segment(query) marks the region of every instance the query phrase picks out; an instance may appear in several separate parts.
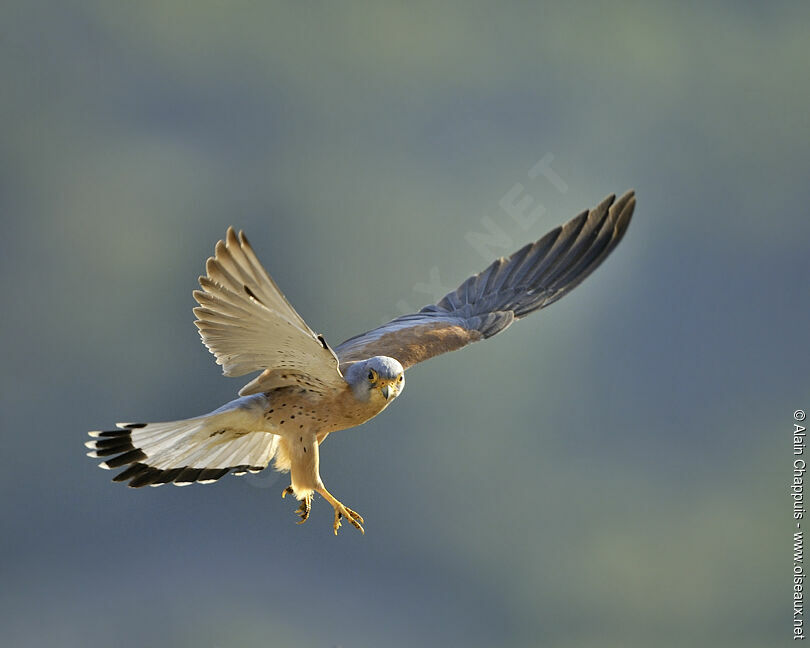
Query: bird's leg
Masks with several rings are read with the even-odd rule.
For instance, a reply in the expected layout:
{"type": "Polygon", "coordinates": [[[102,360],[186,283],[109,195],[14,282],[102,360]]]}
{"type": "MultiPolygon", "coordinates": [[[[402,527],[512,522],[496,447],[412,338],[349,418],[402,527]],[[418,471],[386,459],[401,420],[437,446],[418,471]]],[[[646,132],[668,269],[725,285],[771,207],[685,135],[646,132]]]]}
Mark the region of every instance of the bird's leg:
{"type": "MultiPolygon", "coordinates": [[[[308,493],[301,501],[301,503],[296,512],[302,519],[296,524],[302,524],[307,521],[311,510],[312,500],[312,494],[308,493]]],[[[291,485],[289,486],[282,491],[282,498],[285,498],[287,494],[294,495],[294,491],[291,485]]]]}
{"type": "Polygon", "coordinates": [[[364,530],[362,526],[364,519],[356,512],[346,507],[339,501],[321,484],[316,490],[320,494],[332,505],[334,512],[334,520],[333,529],[336,536],[341,525],[341,519],[342,517],[349,521],[354,527],[364,534],[364,530]]]}
{"type": "Polygon", "coordinates": [[[345,518],[356,528],[363,533],[363,518],[357,513],[346,507],[327,491],[319,475],[319,448],[316,432],[298,432],[285,439],[289,448],[291,485],[283,494],[294,493],[298,496],[307,493],[299,513],[303,520],[308,516],[312,493],[317,492],[321,495],[330,503],[334,510],[334,519],[333,528],[336,535],[341,524],[341,518],[345,518]]]}

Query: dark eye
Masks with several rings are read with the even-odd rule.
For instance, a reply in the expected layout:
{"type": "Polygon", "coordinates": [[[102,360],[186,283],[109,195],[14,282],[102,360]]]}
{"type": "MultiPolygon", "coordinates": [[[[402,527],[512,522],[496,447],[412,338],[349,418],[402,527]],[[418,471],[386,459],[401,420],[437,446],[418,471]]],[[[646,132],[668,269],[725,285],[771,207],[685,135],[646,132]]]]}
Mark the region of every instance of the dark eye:
{"type": "Polygon", "coordinates": [[[371,381],[373,381],[375,377],[375,374],[373,370],[370,370],[368,374],[368,379],[371,381]]]}
{"type": "Polygon", "coordinates": [[[398,378],[398,382],[402,382],[403,380],[403,375],[400,375],[398,378]]]}

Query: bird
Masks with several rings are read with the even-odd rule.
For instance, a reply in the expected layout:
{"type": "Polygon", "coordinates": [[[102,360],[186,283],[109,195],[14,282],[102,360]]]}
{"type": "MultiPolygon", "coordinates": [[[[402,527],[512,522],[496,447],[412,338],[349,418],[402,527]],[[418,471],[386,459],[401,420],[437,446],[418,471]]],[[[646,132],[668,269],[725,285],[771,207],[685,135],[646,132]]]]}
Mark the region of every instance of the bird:
{"type": "Polygon", "coordinates": [[[193,294],[198,306],[193,309],[199,334],[225,375],[234,377],[261,371],[237,393],[239,397],[204,415],[170,422],[119,423],[115,429],[89,432],[88,456],[102,459],[102,469],[126,468],[112,479],[135,487],[215,482],[228,473],[239,475],[265,470],[273,460],[275,469],[290,474],[290,485],[281,492],[298,500],[299,525],[309,520],[314,494],[319,494],[332,506],[334,535],[344,519],[363,534],[365,519],[328,492],[321,476],[319,446],[331,433],[361,425],[381,413],[404,391],[405,370],[425,360],[495,336],[516,321],[559,300],[592,273],[618,245],[627,230],[636,205],[635,192],[629,191],[617,200],[614,194],[505,258],[500,257],[435,303],[350,338],[333,348],[302,319],[261,264],[245,234],[229,227],[224,240],[218,241],[193,294]]]}

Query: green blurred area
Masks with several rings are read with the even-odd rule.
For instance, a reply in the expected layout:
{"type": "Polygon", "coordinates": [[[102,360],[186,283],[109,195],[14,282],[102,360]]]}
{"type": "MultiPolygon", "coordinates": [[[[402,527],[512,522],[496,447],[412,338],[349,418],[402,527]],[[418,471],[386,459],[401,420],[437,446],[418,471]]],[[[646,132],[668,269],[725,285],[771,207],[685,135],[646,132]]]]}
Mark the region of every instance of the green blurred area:
{"type": "Polygon", "coordinates": [[[768,646],[790,641],[790,447],[793,410],[808,407],[808,279],[810,131],[809,12],[807,3],[685,5],[681,3],[503,4],[164,2],[68,2],[5,2],[0,9],[0,215],[5,235],[1,264],[5,350],[0,383],[0,417],[6,466],[1,473],[0,620],[8,646],[348,646],[768,646]],[[242,383],[222,377],[191,324],[195,280],[228,224],[245,229],[264,264],[305,319],[332,344],[427,302],[489,263],[469,240],[496,227],[503,245],[490,244],[491,257],[509,253],[613,192],[638,191],[636,218],[615,254],[571,296],[488,342],[414,368],[400,401],[360,429],[334,434],[322,449],[322,475],[333,492],[367,519],[366,535],[331,536],[331,510],[319,500],[307,525],[295,526],[282,477],[228,478],[216,485],[134,491],[115,485],[83,455],[84,432],[122,420],[170,420],[205,412],[232,398],[242,383]],[[517,182],[540,209],[536,223],[524,228],[499,205],[517,182]],[[546,157],[565,187],[527,172],[546,157]]]}

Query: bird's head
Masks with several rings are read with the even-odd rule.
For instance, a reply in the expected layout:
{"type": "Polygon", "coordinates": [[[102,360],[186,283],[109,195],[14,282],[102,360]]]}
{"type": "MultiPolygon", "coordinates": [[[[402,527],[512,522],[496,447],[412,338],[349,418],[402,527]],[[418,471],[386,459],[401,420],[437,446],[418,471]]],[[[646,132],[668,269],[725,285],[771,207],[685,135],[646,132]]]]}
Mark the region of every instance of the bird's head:
{"type": "Polygon", "coordinates": [[[404,386],[404,369],[398,360],[385,356],[376,356],[366,360],[354,363],[346,372],[345,378],[352,388],[358,400],[380,399],[384,403],[390,402],[400,394],[404,386]]]}

